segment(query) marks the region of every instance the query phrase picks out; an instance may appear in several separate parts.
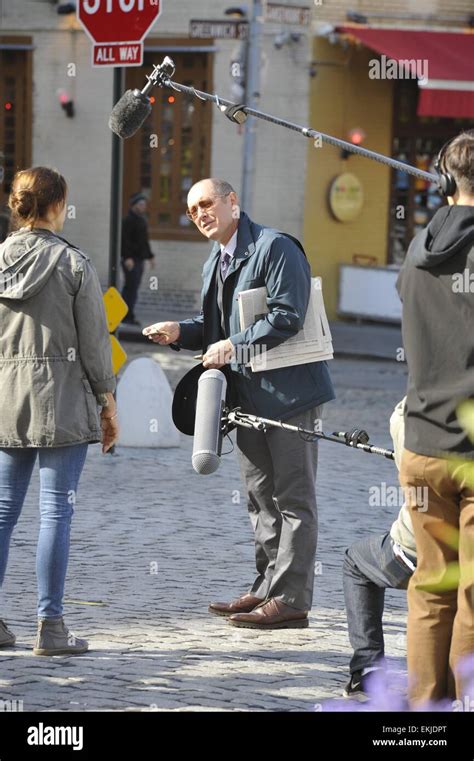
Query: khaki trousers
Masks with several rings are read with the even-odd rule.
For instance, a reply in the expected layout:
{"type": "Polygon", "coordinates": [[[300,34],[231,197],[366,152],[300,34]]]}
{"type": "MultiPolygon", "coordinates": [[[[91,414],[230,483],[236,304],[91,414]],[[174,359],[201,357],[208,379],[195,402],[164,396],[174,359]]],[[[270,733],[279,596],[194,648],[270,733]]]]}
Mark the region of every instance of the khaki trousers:
{"type": "Polygon", "coordinates": [[[408,635],[407,648],[410,700],[415,704],[455,697],[462,700],[467,686],[459,665],[466,655],[474,653],[474,461],[453,461],[419,455],[404,448],[400,471],[400,480],[411,512],[417,548],[418,564],[408,586],[408,635]]]}

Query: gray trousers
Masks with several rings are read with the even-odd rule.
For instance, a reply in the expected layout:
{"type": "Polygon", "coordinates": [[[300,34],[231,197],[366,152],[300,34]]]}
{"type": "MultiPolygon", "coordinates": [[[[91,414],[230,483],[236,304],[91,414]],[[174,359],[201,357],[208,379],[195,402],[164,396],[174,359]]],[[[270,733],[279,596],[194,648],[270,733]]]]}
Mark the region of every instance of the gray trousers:
{"type": "MultiPolygon", "coordinates": [[[[238,427],[237,440],[242,475],[248,494],[248,509],[255,536],[255,547],[257,576],[249,592],[257,597],[266,598],[274,597],[297,609],[308,611],[312,605],[317,537],[317,509],[315,487],[317,467],[317,444],[303,441],[297,433],[275,428],[269,429],[266,433],[238,427]]],[[[305,428],[315,431],[315,421],[321,419],[323,404],[284,421],[293,425],[301,424],[305,428]]]]}

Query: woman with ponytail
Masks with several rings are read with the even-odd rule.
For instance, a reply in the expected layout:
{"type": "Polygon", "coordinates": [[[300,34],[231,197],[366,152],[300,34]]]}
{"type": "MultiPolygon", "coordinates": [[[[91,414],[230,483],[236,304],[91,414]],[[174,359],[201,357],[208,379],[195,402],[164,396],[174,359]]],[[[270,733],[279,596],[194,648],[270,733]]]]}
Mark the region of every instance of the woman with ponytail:
{"type": "MultiPolygon", "coordinates": [[[[113,395],[115,384],[108,331],[99,279],[89,257],[60,236],[66,213],[67,184],[63,176],[53,169],[38,167],[16,173],[8,203],[15,229],[0,246],[0,588],[4,579],[12,533],[20,515],[35,463],[38,458],[40,479],[40,525],[36,563],[38,590],[38,631],[34,654],[39,655],[78,654],[89,649],[86,640],[76,638],[67,628],[63,619],[63,597],[69,550],[71,521],[79,482],[89,443],[102,442],[103,454],[112,447],[118,436],[117,417],[113,395]]],[[[13,647],[16,637],[0,619],[0,647],[13,647]]]]}

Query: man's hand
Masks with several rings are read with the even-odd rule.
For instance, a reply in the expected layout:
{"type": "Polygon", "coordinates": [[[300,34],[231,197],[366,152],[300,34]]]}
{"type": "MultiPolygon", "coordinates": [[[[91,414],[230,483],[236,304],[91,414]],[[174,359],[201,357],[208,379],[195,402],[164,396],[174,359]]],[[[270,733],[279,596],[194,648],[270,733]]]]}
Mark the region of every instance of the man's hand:
{"type": "Polygon", "coordinates": [[[143,329],[142,333],[155,343],[159,343],[161,345],[169,345],[170,343],[174,343],[179,340],[180,334],[180,325],[176,322],[159,322],[147,327],[143,329]]]}
{"type": "Polygon", "coordinates": [[[209,346],[203,357],[203,365],[208,369],[218,369],[230,362],[232,357],[234,354],[234,347],[230,340],[226,339],[215,343],[209,346]]]}
{"type": "Polygon", "coordinates": [[[135,266],[135,262],[133,258],[128,258],[123,261],[123,263],[125,268],[129,271],[133,270],[134,266],[135,266]]]}
{"type": "Polygon", "coordinates": [[[155,260],[154,258],[150,258],[149,260],[148,258],[148,268],[150,271],[155,269],[155,260]]]}

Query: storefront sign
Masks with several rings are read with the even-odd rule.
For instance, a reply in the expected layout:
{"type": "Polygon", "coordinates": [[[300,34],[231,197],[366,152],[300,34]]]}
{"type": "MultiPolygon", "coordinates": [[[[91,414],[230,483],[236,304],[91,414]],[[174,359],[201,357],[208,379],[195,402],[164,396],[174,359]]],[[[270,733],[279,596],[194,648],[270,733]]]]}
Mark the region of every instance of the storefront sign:
{"type": "Polygon", "coordinates": [[[358,217],[363,207],[364,198],[362,185],[359,180],[354,174],[348,173],[339,174],[332,182],[329,191],[329,206],[335,218],[342,222],[347,222],[352,221],[358,217]]]}

